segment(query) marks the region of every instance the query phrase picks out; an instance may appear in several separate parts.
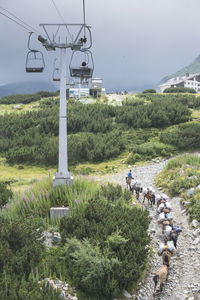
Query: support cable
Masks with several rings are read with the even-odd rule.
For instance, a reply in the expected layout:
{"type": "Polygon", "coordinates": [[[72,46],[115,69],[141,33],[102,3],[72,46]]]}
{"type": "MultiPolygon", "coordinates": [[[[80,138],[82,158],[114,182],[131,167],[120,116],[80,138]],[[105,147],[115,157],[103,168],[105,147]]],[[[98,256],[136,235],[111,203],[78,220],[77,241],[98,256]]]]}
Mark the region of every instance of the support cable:
{"type": "MultiPolygon", "coordinates": [[[[18,22],[14,20],[10,17],[2,13],[0,14],[2,14],[16,23],[21,26],[25,28],[26,30],[25,26],[31,28],[33,32],[34,33],[38,32],[36,33],[41,34],[40,32],[36,30],[31,26],[26,23],[15,15],[6,9],[1,6],[0,5],[0,9],[4,10],[5,11],[15,18],[16,19],[22,23],[22,24],[19,24],[18,22]],[[24,24],[24,26],[22,25],[23,24],[24,24]]],[[[30,29],[27,30],[30,31],[30,29]]]]}
{"type": "Polygon", "coordinates": [[[86,36],[86,19],[85,6],[85,0],[83,0],[83,17],[84,31],[84,39],[86,36]]]}
{"type": "Polygon", "coordinates": [[[51,0],[54,6],[54,7],[56,10],[63,23],[65,23],[64,19],[56,5],[54,1],[55,0],[51,0]]]}
{"type": "MultiPolygon", "coordinates": [[[[56,5],[54,0],[51,0],[54,6],[54,7],[56,10],[63,23],[65,23],[65,21],[58,8],[56,5]]],[[[73,38],[67,26],[66,27],[67,31],[71,39],[72,42],[73,40],[73,38]]]]}
{"type": "Polygon", "coordinates": [[[1,12],[0,13],[1,14],[7,18],[14,22],[23,28],[30,32],[30,29],[29,29],[15,20],[5,14],[1,12]]]}

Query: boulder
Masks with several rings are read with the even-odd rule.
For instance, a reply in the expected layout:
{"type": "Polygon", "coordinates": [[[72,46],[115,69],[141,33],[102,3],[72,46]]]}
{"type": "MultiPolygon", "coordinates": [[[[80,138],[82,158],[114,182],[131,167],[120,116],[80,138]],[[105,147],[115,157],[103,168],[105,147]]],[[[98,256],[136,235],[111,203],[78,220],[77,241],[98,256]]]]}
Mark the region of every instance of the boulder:
{"type": "Polygon", "coordinates": [[[59,243],[61,239],[60,233],[59,232],[55,232],[53,236],[53,240],[55,243],[59,243]]]}
{"type": "Polygon", "coordinates": [[[194,219],[191,224],[192,224],[192,227],[197,228],[199,225],[198,221],[195,219],[194,219]]]}
{"type": "Polygon", "coordinates": [[[132,295],[131,295],[125,290],[124,292],[124,296],[128,299],[132,299],[132,295]]]}
{"type": "Polygon", "coordinates": [[[196,238],[193,242],[192,244],[194,245],[198,245],[200,242],[200,238],[196,238]]]}
{"type": "Polygon", "coordinates": [[[190,188],[192,189],[187,190],[186,194],[188,198],[192,197],[194,194],[195,193],[195,189],[194,188],[190,188]]]}

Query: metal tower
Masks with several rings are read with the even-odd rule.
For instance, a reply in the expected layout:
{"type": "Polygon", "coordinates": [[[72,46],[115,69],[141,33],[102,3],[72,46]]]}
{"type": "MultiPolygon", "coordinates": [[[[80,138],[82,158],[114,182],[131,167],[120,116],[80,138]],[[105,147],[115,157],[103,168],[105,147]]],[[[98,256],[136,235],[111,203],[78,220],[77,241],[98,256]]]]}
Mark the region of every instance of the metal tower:
{"type": "Polygon", "coordinates": [[[80,50],[84,45],[84,49],[88,40],[89,40],[89,44],[88,48],[91,47],[91,34],[90,27],[85,24],[40,24],[43,28],[48,39],[43,38],[42,36],[38,36],[38,39],[48,51],[55,50],[58,48],[60,49],[60,97],[59,120],[59,144],[58,167],[58,172],[56,172],[53,182],[53,186],[55,187],[59,185],[66,184],[71,185],[73,180],[68,169],[67,139],[67,113],[66,90],[66,71],[67,67],[66,58],[66,49],[69,48],[72,50],[80,50]],[[86,38],[86,34],[87,34],[89,38],[86,38]]]}

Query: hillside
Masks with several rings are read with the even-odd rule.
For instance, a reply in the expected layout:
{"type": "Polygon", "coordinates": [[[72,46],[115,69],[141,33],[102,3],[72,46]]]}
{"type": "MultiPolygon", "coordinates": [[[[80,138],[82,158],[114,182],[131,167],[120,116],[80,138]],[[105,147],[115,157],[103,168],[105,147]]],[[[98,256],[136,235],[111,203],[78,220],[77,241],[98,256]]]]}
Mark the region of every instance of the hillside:
{"type": "MultiPolygon", "coordinates": [[[[58,147],[58,122],[59,98],[51,96],[37,100],[37,108],[33,103],[30,111],[25,109],[29,104],[29,100],[35,100],[36,94],[10,96],[1,98],[0,110],[15,103],[23,103],[23,111],[10,114],[3,112],[0,116],[0,206],[0,240],[5,242],[1,245],[0,262],[2,269],[0,276],[0,299],[23,299],[36,300],[63,299],[86,300],[95,300],[126,299],[132,299],[142,277],[146,273],[137,295],[134,299],[167,300],[168,295],[179,295],[184,291],[184,296],[189,296],[199,285],[199,275],[193,281],[193,286],[187,286],[197,272],[193,265],[197,265],[199,248],[192,246],[196,254],[190,255],[191,233],[188,223],[179,204],[179,198],[172,199],[174,221],[185,231],[178,241],[178,255],[171,261],[169,283],[164,285],[164,293],[157,293],[153,299],[152,275],[162,263],[157,253],[157,244],[160,240],[160,229],[157,225],[157,210],[152,208],[145,210],[146,204],[140,205],[127,190],[122,189],[121,185],[125,186],[125,175],[131,166],[134,176],[141,181],[142,186],[153,186],[155,177],[163,168],[171,157],[180,152],[199,149],[200,143],[199,135],[200,127],[198,116],[200,109],[200,97],[195,95],[147,94],[130,95],[116,99],[103,97],[92,104],[84,104],[74,99],[68,100],[68,147],[69,169],[74,176],[73,189],[64,186],[55,190],[52,186],[52,175],[57,167],[58,147]],[[69,207],[72,213],[57,223],[49,218],[50,207],[69,207]],[[185,279],[181,282],[176,282],[177,273],[185,279]],[[88,178],[79,174],[92,174],[88,178]],[[57,286],[62,290],[53,290],[57,286]],[[195,111],[196,120],[192,119],[195,111]],[[140,164],[146,160],[145,166],[140,164]],[[152,239],[151,245],[149,233],[152,239]]],[[[181,159],[172,164],[171,158],[163,173],[165,177],[157,186],[165,192],[166,182],[170,183],[169,188],[179,192],[198,185],[200,181],[199,173],[200,159],[195,157],[188,160],[188,154],[184,166],[181,159]],[[174,164],[177,168],[177,176],[174,178],[174,164]]],[[[194,197],[190,203],[189,215],[193,218],[199,211],[199,204],[194,197]]]]}
{"type": "Polygon", "coordinates": [[[56,87],[50,82],[44,81],[34,81],[30,82],[26,81],[28,82],[18,82],[7,84],[0,86],[0,98],[4,96],[7,96],[17,94],[32,94],[36,93],[40,91],[45,91],[54,92],[56,91],[56,87]]]}
{"type": "Polygon", "coordinates": [[[192,63],[176,72],[163,78],[160,83],[161,84],[166,82],[170,79],[176,77],[183,76],[187,73],[191,73],[189,74],[196,73],[200,73],[200,54],[192,63]]]}

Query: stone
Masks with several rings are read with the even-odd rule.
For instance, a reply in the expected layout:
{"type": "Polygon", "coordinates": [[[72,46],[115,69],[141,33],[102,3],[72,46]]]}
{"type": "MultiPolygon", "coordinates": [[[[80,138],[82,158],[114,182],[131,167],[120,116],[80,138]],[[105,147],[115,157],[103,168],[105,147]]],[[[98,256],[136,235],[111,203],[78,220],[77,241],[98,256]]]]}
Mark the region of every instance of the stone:
{"type": "Polygon", "coordinates": [[[200,190],[200,183],[196,188],[196,189],[200,190]]]}
{"type": "Polygon", "coordinates": [[[195,239],[198,235],[198,230],[196,230],[192,232],[192,235],[195,239]]]}
{"type": "Polygon", "coordinates": [[[198,249],[194,246],[190,246],[189,249],[191,251],[196,251],[198,249]]]}
{"type": "Polygon", "coordinates": [[[62,291],[59,297],[62,299],[66,298],[65,297],[65,293],[63,292],[62,291]]]}
{"type": "Polygon", "coordinates": [[[53,240],[55,243],[59,243],[61,239],[60,233],[59,232],[55,232],[53,236],[53,240]]]}
{"type": "Polygon", "coordinates": [[[195,219],[194,219],[191,224],[192,224],[193,227],[196,228],[200,225],[199,224],[197,220],[195,219]]]}
{"type": "Polygon", "coordinates": [[[192,197],[194,194],[195,193],[195,189],[194,188],[190,188],[192,189],[187,190],[186,194],[188,198],[192,197]]]}
{"type": "Polygon", "coordinates": [[[196,238],[193,242],[192,244],[194,245],[198,245],[200,242],[200,238],[196,238]]]}
{"type": "Polygon", "coordinates": [[[127,299],[131,299],[133,297],[125,290],[123,294],[124,294],[124,295],[127,299]]]}

